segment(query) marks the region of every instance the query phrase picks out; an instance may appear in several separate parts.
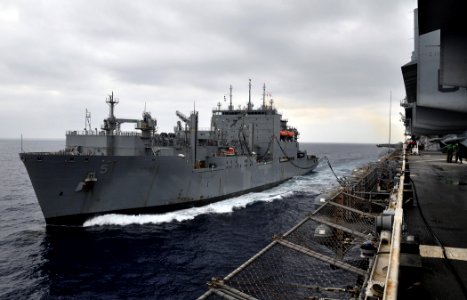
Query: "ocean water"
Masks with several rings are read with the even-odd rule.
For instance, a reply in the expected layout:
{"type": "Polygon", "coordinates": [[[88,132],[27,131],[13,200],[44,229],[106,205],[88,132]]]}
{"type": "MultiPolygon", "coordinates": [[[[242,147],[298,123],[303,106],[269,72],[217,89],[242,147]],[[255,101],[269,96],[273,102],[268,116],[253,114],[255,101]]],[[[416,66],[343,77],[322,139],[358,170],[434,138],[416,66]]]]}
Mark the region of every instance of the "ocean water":
{"type": "MultiPolygon", "coordinates": [[[[156,215],[125,216],[121,215],[106,215],[87,221],[82,228],[59,228],[46,226],[27,173],[18,156],[20,149],[20,140],[0,140],[0,299],[195,299],[207,290],[206,283],[213,277],[224,277],[270,242],[273,235],[283,233],[315,208],[315,200],[330,192],[339,185],[326,163],[322,162],[315,171],[305,176],[298,176],[272,189],[258,193],[252,193],[205,206],[156,215]]],[[[375,160],[385,151],[369,144],[301,144],[302,148],[320,157],[327,156],[338,176],[349,176],[353,169],[375,160]]],[[[23,146],[25,151],[49,151],[63,149],[64,140],[25,140],[23,146]]]]}

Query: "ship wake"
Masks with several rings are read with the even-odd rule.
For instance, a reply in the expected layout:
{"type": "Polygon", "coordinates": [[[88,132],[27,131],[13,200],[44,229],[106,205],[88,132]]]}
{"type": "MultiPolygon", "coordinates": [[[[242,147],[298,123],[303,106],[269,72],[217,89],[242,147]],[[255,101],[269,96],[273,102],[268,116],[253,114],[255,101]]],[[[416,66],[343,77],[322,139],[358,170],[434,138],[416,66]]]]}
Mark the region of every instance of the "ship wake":
{"type": "Polygon", "coordinates": [[[246,208],[247,206],[257,202],[270,202],[283,199],[288,199],[298,195],[302,197],[305,195],[312,197],[320,193],[310,188],[308,176],[299,176],[274,188],[261,192],[246,194],[238,197],[226,199],[222,201],[199,207],[195,207],[161,214],[144,214],[136,215],[114,214],[108,214],[95,217],[85,222],[82,226],[86,227],[112,225],[123,226],[137,224],[137,225],[152,224],[158,224],[174,222],[180,222],[192,220],[198,216],[206,214],[228,214],[240,209],[246,208]]]}

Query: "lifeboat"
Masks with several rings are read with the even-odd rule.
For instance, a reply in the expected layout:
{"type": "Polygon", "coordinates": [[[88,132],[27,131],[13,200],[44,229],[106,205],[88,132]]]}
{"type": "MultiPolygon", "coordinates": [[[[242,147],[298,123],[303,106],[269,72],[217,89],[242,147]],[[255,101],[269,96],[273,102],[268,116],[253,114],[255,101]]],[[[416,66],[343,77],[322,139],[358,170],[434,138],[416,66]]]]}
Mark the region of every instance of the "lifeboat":
{"type": "Polygon", "coordinates": [[[288,131],[288,137],[293,138],[295,136],[295,132],[293,131],[288,131]]]}
{"type": "Polygon", "coordinates": [[[288,137],[289,135],[289,131],[285,130],[280,130],[280,136],[281,138],[288,137]]]}

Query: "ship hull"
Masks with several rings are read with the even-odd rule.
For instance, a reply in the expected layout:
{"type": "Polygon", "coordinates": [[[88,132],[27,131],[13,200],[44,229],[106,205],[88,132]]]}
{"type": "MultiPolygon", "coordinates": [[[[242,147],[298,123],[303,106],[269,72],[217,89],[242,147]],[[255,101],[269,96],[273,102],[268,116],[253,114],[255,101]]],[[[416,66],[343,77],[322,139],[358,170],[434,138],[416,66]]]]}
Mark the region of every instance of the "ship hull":
{"type": "Polygon", "coordinates": [[[20,156],[26,167],[46,221],[47,225],[81,225],[87,220],[95,216],[111,213],[134,214],[167,212],[189,207],[200,206],[251,192],[264,190],[277,185],[295,176],[311,172],[318,164],[317,158],[305,158],[292,161],[259,163],[246,156],[223,157],[224,167],[195,169],[188,160],[174,156],[83,156],[52,154],[22,153],[20,156]],[[90,174],[97,178],[90,187],[86,185],[86,178],[90,174]]]}
{"type": "Polygon", "coordinates": [[[151,214],[170,212],[193,207],[199,207],[234,197],[240,196],[252,192],[260,192],[274,187],[286,181],[286,180],[277,182],[246,190],[240,191],[227,195],[215,197],[209,199],[205,199],[187,202],[158,206],[134,208],[110,211],[102,212],[62,216],[45,218],[47,225],[81,226],[85,221],[97,216],[105,214],[124,214],[128,215],[151,214]]]}

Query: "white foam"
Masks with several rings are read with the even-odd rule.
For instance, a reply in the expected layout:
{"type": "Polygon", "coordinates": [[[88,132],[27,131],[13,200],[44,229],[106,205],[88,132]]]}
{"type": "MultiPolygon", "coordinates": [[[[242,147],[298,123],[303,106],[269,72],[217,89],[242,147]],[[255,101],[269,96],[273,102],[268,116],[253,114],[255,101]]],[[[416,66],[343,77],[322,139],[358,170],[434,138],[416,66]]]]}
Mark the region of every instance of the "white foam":
{"type": "Polygon", "coordinates": [[[133,224],[158,224],[171,222],[175,221],[180,222],[193,219],[197,216],[204,214],[226,214],[231,213],[236,209],[244,208],[248,205],[257,202],[270,202],[290,197],[296,192],[303,192],[310,189],[307,177],[297,177],[272,189],[256,193],[251,193],[237,197],[214,203],[204,206],[185,209],[177,211],[160,214],[127,215],[117,214],[109,214],[95,217],[87,221],[82,225],[85,227],[111,225],[119,225],[123,226],[133,224]]]}

